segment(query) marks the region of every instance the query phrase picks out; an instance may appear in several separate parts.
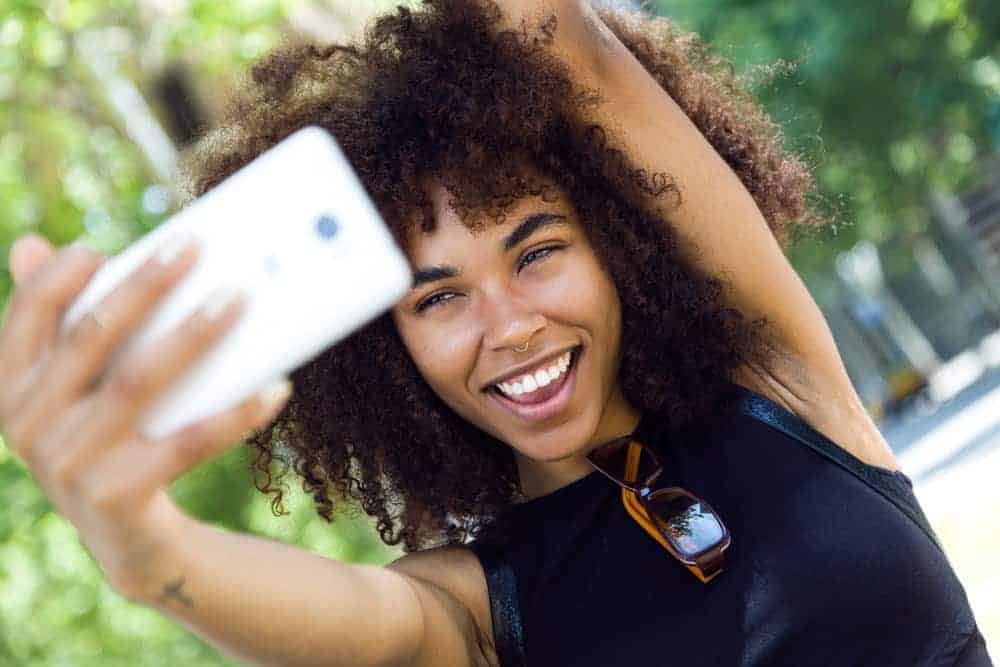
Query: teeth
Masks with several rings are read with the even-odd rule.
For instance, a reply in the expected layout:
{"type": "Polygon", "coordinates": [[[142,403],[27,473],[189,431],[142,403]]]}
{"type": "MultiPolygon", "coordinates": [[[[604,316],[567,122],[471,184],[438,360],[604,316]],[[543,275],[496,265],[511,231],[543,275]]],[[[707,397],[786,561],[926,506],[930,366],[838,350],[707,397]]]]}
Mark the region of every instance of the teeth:
{"type": "Polygon", "coordinates": [[[568,351],[563,355],[550,367],[540,369],[536,372],[523,375],[516,381],[500,382],[497,386],[504,394],[516,396],[534,391],[555,381],[566,371],[569,365],[572,351],[568,351]]]}

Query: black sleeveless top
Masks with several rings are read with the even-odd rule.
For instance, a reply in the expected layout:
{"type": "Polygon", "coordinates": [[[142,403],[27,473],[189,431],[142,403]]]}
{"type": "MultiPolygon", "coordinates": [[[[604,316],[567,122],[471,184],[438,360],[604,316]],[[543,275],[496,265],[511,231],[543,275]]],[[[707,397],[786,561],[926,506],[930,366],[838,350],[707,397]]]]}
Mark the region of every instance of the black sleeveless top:
{"type": "Polygon", "coordinates": [[[660,452],[665,469],[656,486],[681,486],[710,502],[732,533],[724,571],[706,584],[699,581],[633,520],[623,505],[620,488],[596,471],[551,493],[510,508],[496,525],[504,527],[469,544],[486,572],[496,644],[501,666],[617,666],[870,665],[879,667],[941,665],[992,666],[966,595],[904,474],[864,463],[785,409],[761,395],[735,384],[721,413],[669,435],[662,420],[644,414],[634,435],[660,452]]]}

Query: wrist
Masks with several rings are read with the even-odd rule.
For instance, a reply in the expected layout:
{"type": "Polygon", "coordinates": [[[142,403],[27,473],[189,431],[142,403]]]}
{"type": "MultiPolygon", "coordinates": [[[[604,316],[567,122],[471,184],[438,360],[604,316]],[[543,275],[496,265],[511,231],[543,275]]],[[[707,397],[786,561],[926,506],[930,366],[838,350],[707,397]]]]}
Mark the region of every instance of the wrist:
{"type": "Polygon", "coordinates": [[[122,560],[115,572],[108,572],[109,582],[118,593],[132,602],[149,606],[155,606],[166,590],[182,570],[182,560],[185,544],[195,538],[200,522],[184,513],[172,503],[157,510],[153,529],[154,535],[122,560]]]}

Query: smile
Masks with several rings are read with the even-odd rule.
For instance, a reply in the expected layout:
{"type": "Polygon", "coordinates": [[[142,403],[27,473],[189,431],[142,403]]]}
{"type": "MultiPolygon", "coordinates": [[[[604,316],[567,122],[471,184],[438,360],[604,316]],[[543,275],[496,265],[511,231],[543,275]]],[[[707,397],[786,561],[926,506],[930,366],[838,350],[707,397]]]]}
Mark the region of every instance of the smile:
{"type": "Polygon", "coordinates": [[[504,395],[518,402],[535,402],[542,399],[535,395],[536,391],[561,378],[568,369],[571,359],[572,350],[567,350],[565,353],[548,365],[522,375],[494,385],[499,388],[504,395]],[[524,400],[518,400],[522,396],[524,394],[524,400]]]}
{"type": "Polygon", "coordinates": [[[559,375],[544,386],[540,386],[536,383],[533,391],[525,391],[524,386],[519,383],[521,392],[517,394],[517,388],[508,383],[504,383],[513,393],[509,396],[505,395],[504,391],[495,385],[489,389],[488,394],[509,411],[521,418],[532,421],[540,421],[551,417],[561,411],[567,405],[575,387],[577,361],[581,355],[582,347],[578,346],[569,352],[568,364],[559,375]]]}

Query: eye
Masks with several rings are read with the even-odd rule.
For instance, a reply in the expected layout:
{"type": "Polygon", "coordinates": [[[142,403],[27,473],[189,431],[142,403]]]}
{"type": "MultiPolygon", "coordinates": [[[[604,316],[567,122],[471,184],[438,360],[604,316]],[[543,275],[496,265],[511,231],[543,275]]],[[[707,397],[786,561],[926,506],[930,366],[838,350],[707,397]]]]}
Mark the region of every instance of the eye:
{"type": "Polygon", "coordinates": [[[417,304],[414,309],[418,313],[426,309],[449,299],[439,299],[439,297],[454,295],[452,292],[439,292],[428,297],[417,304]]]}
{"type": "Polygon", "coordinates": [[[546,257],[552,251],[559,250],[561,246],[550,246],[533,250],[525,254],[518,266],[519,269],[523,268],[525,265],[533,263],[535,261],[534,257],[546,257]],[[532,258],[530,262],[528,258],[532,258]]]}
{"type": "MultiPolygon", "coordinates": [[[[429,308],[449,300],[457,294],[453,292],[439,292],[433,294],[421,301],[414,307],[414,311],[419,313],[429,308]]],[[[562,246],[548,246],[530,251],[524,255],[518,265],[519,270],[525,266],[533,263],[547,256],[553,251],[560,250],[562,246]]]]}

